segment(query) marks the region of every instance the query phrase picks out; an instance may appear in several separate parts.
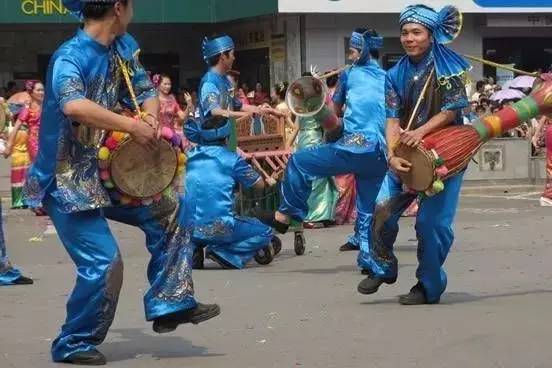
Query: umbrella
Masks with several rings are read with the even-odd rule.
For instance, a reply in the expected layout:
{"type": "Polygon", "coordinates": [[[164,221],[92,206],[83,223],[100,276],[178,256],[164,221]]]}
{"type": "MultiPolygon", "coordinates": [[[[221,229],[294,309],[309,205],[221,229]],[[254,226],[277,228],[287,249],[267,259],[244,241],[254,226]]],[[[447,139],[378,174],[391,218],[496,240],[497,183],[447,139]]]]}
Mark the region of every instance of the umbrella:
{"type": "Polygon", "coordinates": [[[528,88],[528,89],[532,88],[536,78],[535,77],[527,76],[523,75],[525,76],[519,76],[514,79],[510,82],[509,83],[508,88],[528,88]]]}
{"type": "Polygon", "coordinates": [[[491,95],[490,100],[495,101],[502,102],[500,101],[507,100],[521,99],[527,96],[522,92],[518,90],[512,89],[503,89],[491,95]]]}

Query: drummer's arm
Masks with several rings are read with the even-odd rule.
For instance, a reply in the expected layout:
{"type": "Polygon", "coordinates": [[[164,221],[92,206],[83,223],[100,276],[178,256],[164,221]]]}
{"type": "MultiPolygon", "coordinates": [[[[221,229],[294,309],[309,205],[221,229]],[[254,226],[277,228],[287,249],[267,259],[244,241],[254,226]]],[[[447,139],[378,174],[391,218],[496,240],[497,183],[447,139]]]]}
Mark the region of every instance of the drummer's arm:
{"type": "Polygon", "coordinates": [[[136,124],[132,118],[117,114],[110,111],[90,100],[85,98],[70,101],[65,104],[63,108],[63,112],[69,119],[94,128],[119,131],[127,133],[133,133],[136,124]]]}
{"type": "Polygon", "coordinates": [[[348,74],[346,71],[341,73],[331,101],[329,105],[334,114],[339,117],[343,117],[343,107],[346,101],[347,82],[348,74]]]}
{"type": "Polygon", "coordinates": [[[415,130],[420,130],[422,137],[449,125],[454,121],[457,115],[457,111],[441,111],[441,112],[433,116],[427,123],[415,130]]]}
{"type": "Polygon", "coordinates": [[[469,105],[464,85],[459,77],[455,77],[448,80],[448,85],[440,87],[439,93],[441,94],[441,111],[432,117],[422,126],[412,131],[404,132],[401,136],[401,142],[411,146],[416,146],[422,141],[423,137],[435,131],[454,123],[460,112],[469,105]]]}

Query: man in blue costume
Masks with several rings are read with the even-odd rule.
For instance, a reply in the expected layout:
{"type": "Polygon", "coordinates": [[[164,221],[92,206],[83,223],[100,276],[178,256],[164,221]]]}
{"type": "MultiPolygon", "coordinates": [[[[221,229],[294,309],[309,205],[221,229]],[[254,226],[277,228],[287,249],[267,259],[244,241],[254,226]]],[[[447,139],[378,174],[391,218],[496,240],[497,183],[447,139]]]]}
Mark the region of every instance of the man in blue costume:
{"type": "MultiPolygon", "coordinates": [[[[372,226],[372,236],[369,255],[369,276],[358,285],[358,292],[365,294],[375,293],[383,283],[391,284],[396,281],[398,269],[397,260],[392,249],[398,232],[398,223],[400,215],[417,196],[403,190],[402,184],[396,173],[409,171],[412,164],[394,154],[394,149],[398,142],[414,147],[418,145],[426,135],[451,124],[462,124],[462,111],[468,104],[462,77],[470,65],[456,53],[443,45],[455,39],[461,30],[461,14],[454,6],[448,6],[438,12],[424,5],[408,6],[400,16],[401,42],[407,54],[387,73],[386,90],[387,122],[386,134],[390,169],[385,178],[378,196],[372,226]],[[416,104],[430,76],[428,89],[417,115],[413,116],[413,130],[403,131],[414,112],[416,104]]],[[[435,196],[423,198],[420,203],[416,223],[419,265],[416,274],[418,282],[409,293],[400,297],[398,302],[407,305],[438,303],[447,283],[446,273],[442,267],[452,245],[454,236],[452,226],[458,203],[463,172],[445,181],[445,190],[435,196]]]]}
{"type": "Polygon", "coordinates": [[[153,330],[159,333],[174,331],[180,323],[199,323],[220,314],[219,306],[198,304],[194,299],[191,272],[191,255],[190,232],[179,197],[174,193],[164,195],[162,200],[149,206],[113,206],[109,195],[100,182],[97,157],[98,148],[107,129],[128,133],[136,142],[153,148],[157,143],[157,116],[159,104],[156,92],[138,59],[139,49],[135,39],[125,32],[133,14],[133,0],[65,0],[64,5],[83,20],[84,24],[73,37],[62,45],[51,58],[47,76],[45,104],[43,108],[38,157],[28,174],[26,190],[29,206],[36,208],[42,204],[51,218],[62,242],[77,268],[76,286],[67,304],[67,317],[60,334],[52,344],[53,361],[76,364],[105,365],[106,359],[95,347],[103,342],[114,317],[123,276],[123,266],[118,246],[109,228],[107,218],[138,227],[144,231],[151,258],[148,268],[148,277],[151,287],[144,297],[146,319],[153,322],[153,330]],[[130,72],[132,86],[139,104],[147,115],[138,120],[112,113],[117,103],[132,108],[131,96],[122,76],[123,67],[130,72]]]}
{"type": "Polygon", "coordinates": [[[359,57],[350,68],[340,78],[333,100],[336,112],[341,112],[343,104],[346,104],[343,120],[343,135],[335,142],[295,153],[288,162],[285,178],[281,187],[281,204],[273,219],[264,220],[280,232],[286,232],[289,226],[290,220],[303,221],[308,212],[307,201],[311,192],[311,184],[314,179],[350,173],[354,173],[356,177],[358,218],[356,224],[356,232],[359,236],[360,247],[361,251],[358,257],[358,265],[363,269],[368,267],[367,258],[370,224],[376,197],[386,171],[384,127],[385,121],[385,98],[384,93],[385,73],[370,56],[370,50],[382,48],[383,39],[370,32],[353,32],[350,46],[352,51],[361,50],[359,57]]]}
{"type": "MultiPolygon", "coordinates": [[[[356,63],[361,56],[362,50],[362,44],[358,35],[366,32],[373,37],[377,37],[375,30],[358,29],[357,28],[351,38],[348,58],[351,63],[356,63]]],[[[360,250],[360,243],[359,224],[363,223],[364,214],[359,214],[357,207],[357,218],[355,221],[354,233],[348,236],[346,243],[339,247],[339,251],[356,251],[360,250]]],[[[372,63],[373,62],[377,63],[380,56],[379,47],[369,49],[372,63]]],[[[334,104],[334,112],[339,116],[343,115],[344,102],[339,101],[334,104]]],[[[340,75],[341,85],[346,86],[347,72],[345,72],[340,75]]],[[[345,89],[336,89],[336,92],[345,93],[345,89]]],[[[359,202],[361,198],[356,198],[355,204],[359,202]]],[[[339,100],[343,100],[343,96],[341,96],[339,100]]]]}
{"type": "Polygon", "coordinates": [[[27,277],[22,275],[21,271],[17,268],[13,266],[9,260],[7,253],[3,228],[2,210],[1,201],[0,202],[0,286],[15,285],[24,285],[33,284],[33,280],[27,277]]]}
{"type": "MultiPolygon", "coordinates": [[[[234,59],[234,41],[228,36],[222,35],[203,41],[203,56],[210,69],[201,80],[198,97],[199,101],[200,123],[190,122],[186,125],[186,133],[189,139],[199,145],[189,152],[188,157],[184,199],[191,210],[192,220],[195,226],[192,238],[195,247],[194,258],[194,268],[203,268],[203,248],[206,247],[206,256],[225,268],[241,269],[252,259],[257,251],[269,247],[273,236],[271,228],[254,218],[237,217],[234,213],[234,190],[238,183],[247,188],[264,189],[264,182],[260,176],[241,156],[225,147],[232,128],[229,118],[237,118],[251,114],[276,113],[273,109],[242,105],[239,100],[233,93],[234,87],[226,74],[232,69],[234,59]]],[[[274,186],[275,180],[268,176],[267,181],[274,186]]]]}

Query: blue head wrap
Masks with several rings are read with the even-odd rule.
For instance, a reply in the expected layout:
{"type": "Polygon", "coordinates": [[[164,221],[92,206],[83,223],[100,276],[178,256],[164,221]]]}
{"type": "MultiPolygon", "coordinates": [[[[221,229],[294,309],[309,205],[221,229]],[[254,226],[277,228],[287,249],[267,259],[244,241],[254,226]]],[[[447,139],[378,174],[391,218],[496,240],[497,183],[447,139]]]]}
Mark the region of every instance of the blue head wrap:
{"type": "Polygon", "coordinates": [[[460,33],[463,23],[463,17],[461,12],[455,7],[450,5],[445,7],[439,12],[425,5],[413,5],[408,7],[400,14],[400,23],[401,29],[405,24],[414,23],[422,25],[432,32],[434,43],[432,51],[434,59],[435,69],[438,80],[444,83],[449,79],[456,76],[461,76],[467,71],[471,69],[471,65],[462,57],[458,54],[444,45],[453,41],[460,33]]]}
{"type": "Polygon", "coordinates": [[[202,46],[203,57],[205,62],[209,59],[224,52],[229,51],[235,48],[234,42],[231,37],[225,35],[211,40],[208,40],[206,37],[204,40],[202,46]]]}
{"type": "Polygon", "coordinates": [[[230,136],[231,130],[231,125],[228,119],[225,124],[220,127],[212,129],[202,129],[201,123],[195,120],[191,119],[185,124],[184,130],[186,137],[192,142],[198,144],[205,144],[210,142],[214,142],[222,140],[230,136]]]}
{"type": "Polygon", "coordinates": [[[354,63],[357,65],[365,65],[369,61],[370,57],[370,50],[377,50],[383,47],[383,37],[375,37],[370,35],[366,33],[360,33],[356,31],[352,33],[349,46],[352,48],[358,49],[360,52],[360,58],[354,63]]]}
{"type": "Polygon", "coordinates": [[[84,7],[87,3],[108,4],[114,4],[119,0],[63,0],[63,4],[65,8],[78,18],[82,20],[82,12],[84,7]]]}

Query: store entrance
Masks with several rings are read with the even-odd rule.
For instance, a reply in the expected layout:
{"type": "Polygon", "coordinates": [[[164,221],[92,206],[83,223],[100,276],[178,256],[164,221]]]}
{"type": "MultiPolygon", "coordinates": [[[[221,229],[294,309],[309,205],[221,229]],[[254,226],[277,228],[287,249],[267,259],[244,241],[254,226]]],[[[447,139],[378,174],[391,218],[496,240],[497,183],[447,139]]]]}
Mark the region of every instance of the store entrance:
{"type": "Polygon", "coordinates": [[[248,85],[250,92],[254,89],[257,82],[261,83],[265,92],[270,92],[271,87],[270,84],[270,73],[269,52],[269,48],[259,48],[261,49],[256,49],[236,51],[235,54],[236,60],[234,64],[233,69],[240,72],[240,84],[245,83],[248,85]]]}
{"type": "MultiPolygon", "coordinates": [[[[546,71],[550,70],[552,63],[552,38],[487,38],[483,40],[484,54],[486,59],[503,64],[515,64],[516,68],[530,72],[537,71],[546,71]]],[[[485,65],[484,71],[484,75],[489,76],[496,76],[496,69],[485,65]]]]}

